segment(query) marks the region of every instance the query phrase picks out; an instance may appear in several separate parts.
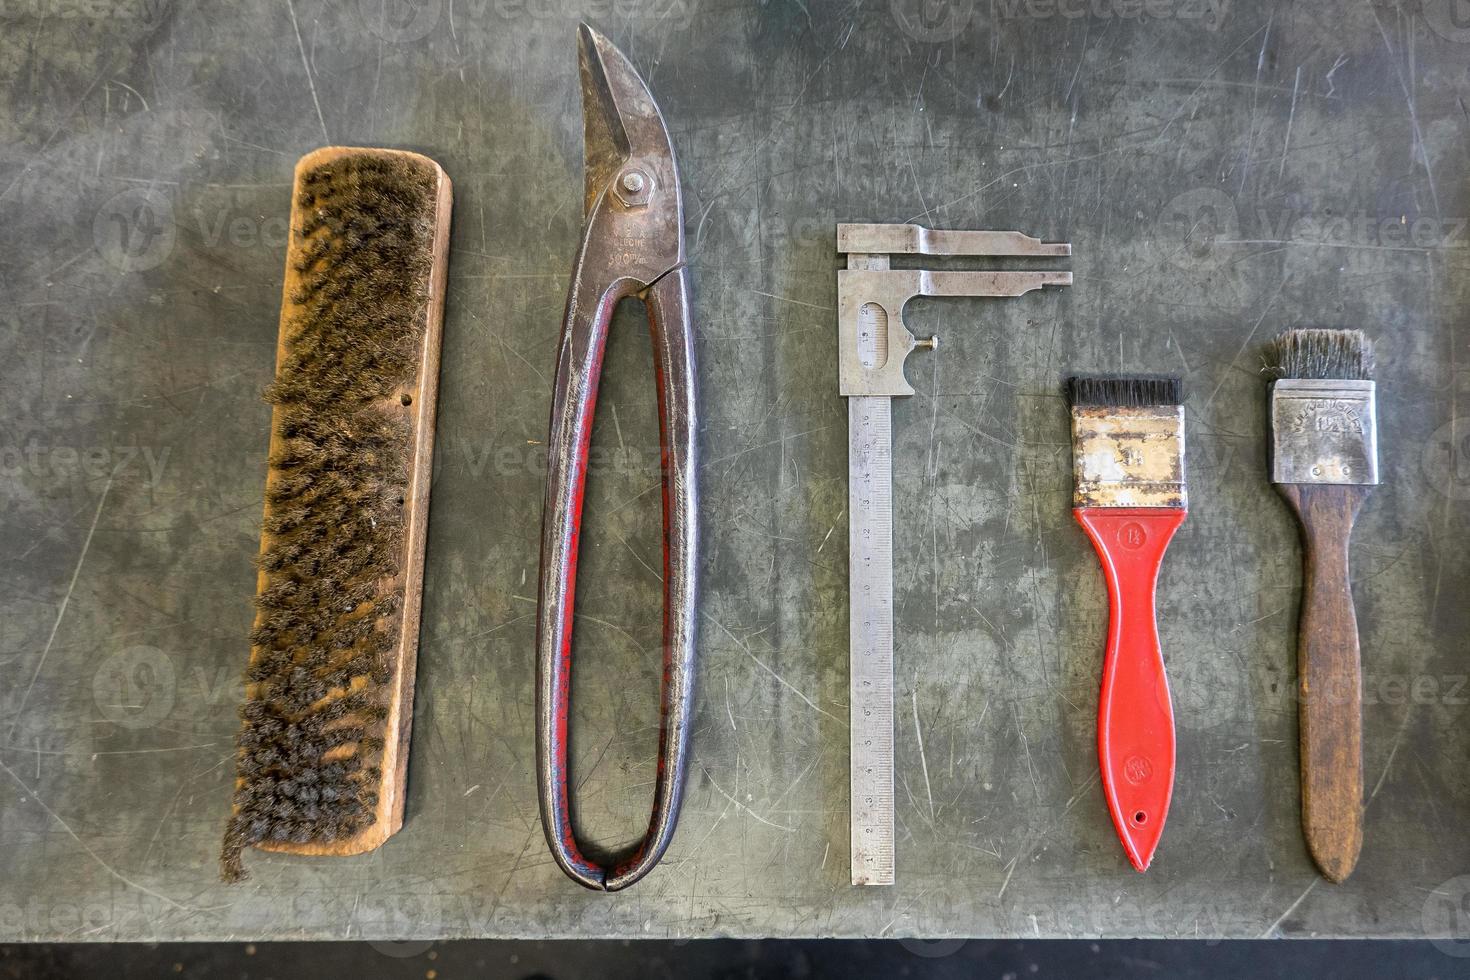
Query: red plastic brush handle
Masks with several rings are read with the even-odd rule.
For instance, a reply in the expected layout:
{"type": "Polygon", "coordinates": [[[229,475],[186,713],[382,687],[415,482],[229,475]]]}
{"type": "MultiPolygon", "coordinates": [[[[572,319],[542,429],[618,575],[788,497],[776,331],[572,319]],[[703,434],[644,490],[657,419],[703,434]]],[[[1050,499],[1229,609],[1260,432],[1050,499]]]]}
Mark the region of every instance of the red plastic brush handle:
{"type": "Polygon", "coordinates": [[[1097,736],[1103,789],[1117,833],[1134,868],[1142,873],[1148,867],[1161,837],[1171,799],[1175,764],[1175,740],[1172,705],[1156,626],[1155,587],[1164,552],[1187,513],[1181,508],[1074,508],[1075,516],[1089,536],[1101,560],[1109,597],[1109,626],[1100,695],[1097,736]]]}

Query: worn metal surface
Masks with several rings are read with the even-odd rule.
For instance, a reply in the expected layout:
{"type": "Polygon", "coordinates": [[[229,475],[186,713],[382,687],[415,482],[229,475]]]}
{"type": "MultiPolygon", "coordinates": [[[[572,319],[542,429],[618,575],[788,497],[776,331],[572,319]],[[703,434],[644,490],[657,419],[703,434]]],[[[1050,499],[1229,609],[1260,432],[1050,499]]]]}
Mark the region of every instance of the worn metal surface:
{"type": "Polygon", "coordinates": [[[1047,242],[1013,231],[950,229],[933,229],[913,224],[857,223],[842,223],[837,226],[837,250],[842,254],[861,253],[903,254],[941,256],[997,256],[1066,257],[1071,255],[1071,244],[1047,242]]]}
{"type": "Polygon", "coordinates": [[[616,891],[638,882],[658,864],[675,832],[688,771],[696,664],[699,482],[697,383],[679,176],[666,128],[643,80],[607,38],[584,24],[578,30],[588,195],[585,228],[573,265],[553,385],[538,597],[536,735],[538,795],[543,828],[554,860],[572,879],[591,889],[616,891]],[[636,298],[646,307],[655,363],[645,382],[658,391],[663,522],[660,540],[662,593],[661,707],[651,816],[643,838],[619,855],[588,852],[577,831],[570,769],[575,592],[593,424],[611,322],[619,301],[636,298]]]}
{"type": "Polygon", "coordinates": [[[913,298],[977,298],[1016,297],[1049,286],[1071,286],[1073,273],[1060,271],[938,271],[888,268],[886,255],[881,266],[869,262],[878,256],[848,254],[849,268],[838,271],[837,315],[839,391],[845,396],[907,396],[915,394],[905,372],[907,356],[918,347],[937,348],[937,335],[918,342],[904,320],[904,309],[913,298]]]}
{"type": "MultiPolygon", "coordinates": [[[[6,938],[249,938],[468,935],[1420,935],[1453,931],[1470,886],[1467,500],[1467,129],[1470,35],[1450,4],[1098,3],[1072,17],[1047,4],[651,2],[648,6],[426,0],[417,8],[297,0],[179,5],[138,0],[8,0],[0,5],[0,389],[6,393],[0,667],[0,931],[6,938]],[[377,853],[335,861],[252,855],[252,881],[231,889],[214,881],[250,608],[269,412],[258,393],[270,378],[292,165],[301,152],[326,143],[408,145],[441,160],[457,189],[407,824],[377,853]],[[583,14],[608,31],[659,95],[683,173],[704,421],[705,532],[696,757],[679,832],[660,868],[629,892],[599,896],[568,882],[546,853],[537,816],[533,743],[535,583],[551,370],[583,198],[574,25],[583,14]],[[1018,303],[916,303],[910,324],[945,337],[894,414],[896,526],[896,625],[913,640],[897,664],[899,869],[893,889],[852,889],[846,865],[845,405],[835,391],[836,221],[915,221],[941,228],[1015,228],[1074,243],[1075,287],[1018,303]],[[1301,563],[1293,520],[1269,483],[1260,342],[1298,323],[1361,327],[1378,340],[1381,480],[1352,538],[1364,663],[1365,838],[1359,868],[1342,887],[1317,878],[1299,832],[1293,650],[1301,563]],[[1146,876],[1125,866],[1101,798],[1093,737],[1106,604],[1096,561],[1073,519],[1065,375],[1081,371],[1178,372],[1187,380],[1191,515],[1168,556],[1158,607],[1179,725],[1178,778],[1167,832],[1146,876]]],[[[578,600],[577,711],[573,764],[590,836],[631,841],[645,829],[658,708],[658,462],[646,330],[632,313],[615,326],[598,413],[578,600]]]]}
{"type": "Polygon", "coordinates": [[[1378,467],[1375,381],[1304,379],[1282,379],[1271,383],[1271,459],[1273,483],[1376,485],[1379,481],[1378,467]]]}
{"type": "Polygon", "coordinates": [[[1061,257],[1072,255],[1072,246],[1066,242],[1044,242],[1013,231],[934,231],[914,225],[836,225],[836,249],[847,256],[847,268],[836,272],[836,340],[838,347],[838,391],[845,395],[914,395],[903,366],[916,347],[939,348],[938,335],[918,342],[904,321],[904,307],[916,297],[1017,297],[1039,288],[1072,286],[1071,272],[980,272],[972,270],[891,269],[891,253],[975,259],[1000,256],[1061,257]]]}
{"type": "Polygon", "coordinates": [[[1071,410],[1074,484],[1073,507],[1097,507],[1188,508],[1185,413],[1183,406],[1073,406],[1071,410]]]}

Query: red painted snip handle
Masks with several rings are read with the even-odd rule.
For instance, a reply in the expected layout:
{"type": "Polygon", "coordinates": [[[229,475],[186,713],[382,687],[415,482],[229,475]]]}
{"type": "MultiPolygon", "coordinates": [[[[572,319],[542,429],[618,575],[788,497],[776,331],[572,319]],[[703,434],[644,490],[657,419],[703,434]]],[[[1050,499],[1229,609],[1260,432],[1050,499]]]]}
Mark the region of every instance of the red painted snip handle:
{"type": "Polygon", "coordinates": [[[1175,759],[1175,740],[1172,706],[1156,627],[1155,587],[1165,549],[1187,514],[1182,508],[1074,508],[1075,516],[1089,536],[1101,560],[1109,596],[1109,627],[1100,695],[1097,736],[1103,788],[1113,822],[1133,868],[1145,872],[1161,837],[1172,793],[1175,759]]]}

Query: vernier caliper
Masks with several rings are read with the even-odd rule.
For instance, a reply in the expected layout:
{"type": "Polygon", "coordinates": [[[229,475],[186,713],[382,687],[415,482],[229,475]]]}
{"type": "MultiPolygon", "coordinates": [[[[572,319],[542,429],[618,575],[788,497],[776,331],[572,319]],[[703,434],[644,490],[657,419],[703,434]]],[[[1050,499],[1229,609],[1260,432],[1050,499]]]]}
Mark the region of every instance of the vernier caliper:
{"type": "Polygon", "coordinates": [[[917,347],[937,348],[937,337],[918,342],[903,322],[903,306],[914,297],[1010,297],[1051,285],[1071,285],[1071,271],[934,271],[890,268],[891,255],[1065,257],[1071,254],[1070,243],[1046,243],[1013,231],[935,231],[909,224],[838,224],[837,251],[847,256],[847,268],[838,272],[840,393],[848,398],[849,422],[850,699],[850,792],[851,878],[853,885],[882,885],[894,882],[893,599],[891,398],[915,394],[902,373],[906,356],[917,347]]]}

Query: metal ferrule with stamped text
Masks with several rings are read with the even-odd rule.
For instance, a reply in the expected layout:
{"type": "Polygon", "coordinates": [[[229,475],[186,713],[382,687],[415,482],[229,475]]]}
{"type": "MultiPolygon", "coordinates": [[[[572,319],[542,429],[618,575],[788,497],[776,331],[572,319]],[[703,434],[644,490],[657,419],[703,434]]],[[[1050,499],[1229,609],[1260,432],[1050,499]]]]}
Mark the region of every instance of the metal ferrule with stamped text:
{"type": "Polygon", "coordinates": [[[1134,407],[1089,405],[1072,407],[1074,459],[1074,507],[1130,507],[1187,509],[1184,463],[1185,442],[1183,405],[1134,407]]]}
{"type": "Polygon", "coordinates": [[[1280,379],[1271,385],[1272,481],[1279,484],[1377,485],[1378,479],[1376,436],[1376,383],[1364,380],[1280,379]]]}

